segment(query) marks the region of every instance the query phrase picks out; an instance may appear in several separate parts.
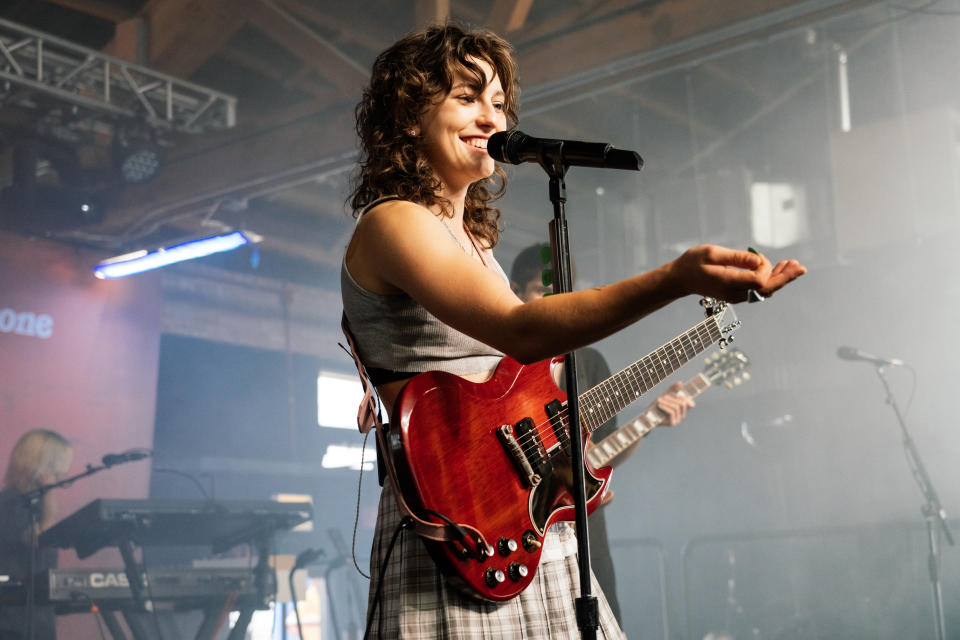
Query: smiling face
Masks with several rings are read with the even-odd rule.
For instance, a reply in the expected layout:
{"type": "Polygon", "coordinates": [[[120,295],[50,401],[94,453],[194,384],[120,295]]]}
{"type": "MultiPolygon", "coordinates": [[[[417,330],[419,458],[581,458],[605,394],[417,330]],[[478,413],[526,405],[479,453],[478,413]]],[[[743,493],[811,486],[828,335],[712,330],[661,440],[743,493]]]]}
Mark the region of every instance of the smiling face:
{"type": "Polygon", "coordinates": [[[495,162],[486,151],[487,141],[492,134],[506,129],[505,96],[500,80],[486,60],[472,60],[482,71],[487,82],[482,88],[475,77],[464,68],[455,73],[450,92],[438,103],[429,108],[421,118],[422,148],[427,160],[442,183],[442,190],[446,196],[452,196],[465,191],[470,184],[489,176],[494,172],[495,162]]]}

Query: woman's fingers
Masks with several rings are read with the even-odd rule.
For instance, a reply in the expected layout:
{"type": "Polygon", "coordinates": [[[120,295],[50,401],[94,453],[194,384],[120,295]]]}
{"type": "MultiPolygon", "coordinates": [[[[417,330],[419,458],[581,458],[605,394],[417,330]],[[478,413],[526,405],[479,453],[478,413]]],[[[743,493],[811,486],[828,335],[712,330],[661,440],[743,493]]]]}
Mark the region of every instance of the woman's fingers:
{"type": "Polygon", "coordinates": [[[768,297],[787,284],[806,273],[806,269],[796,260],[785,260],[777,264],[773,269],[766,281],[759,289],[762,295],[768,297]]]}

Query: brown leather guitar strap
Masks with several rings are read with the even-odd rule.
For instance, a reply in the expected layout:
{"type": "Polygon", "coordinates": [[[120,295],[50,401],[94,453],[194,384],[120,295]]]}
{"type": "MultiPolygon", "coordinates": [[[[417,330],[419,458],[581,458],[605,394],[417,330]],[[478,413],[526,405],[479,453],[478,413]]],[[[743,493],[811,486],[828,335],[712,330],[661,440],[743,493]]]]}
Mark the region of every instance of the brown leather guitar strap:
{"type": "Polygon", "coordinates": [[[387,477],[400,512],[413,518],[413,530],[419,536],[439,542],[454,542],[462,544],[466,547],[464,535],[470,533],[477,548],[468,550],[477,554],[486,553],[491,548],[479,530],[469,525],[428,522],[417,515],[411,510],[404,498],[386,440],[385,426],[381,421],[373,395],[374,389],[356,349],[354,336],[350,330],[346,316],[342,314],[341,328],[346,338],[364,390],[364,396],[359,407],[357,419],[359,431],[366,435],[373,427],[382,453],[381,457],[387,472],[387,477]]]}

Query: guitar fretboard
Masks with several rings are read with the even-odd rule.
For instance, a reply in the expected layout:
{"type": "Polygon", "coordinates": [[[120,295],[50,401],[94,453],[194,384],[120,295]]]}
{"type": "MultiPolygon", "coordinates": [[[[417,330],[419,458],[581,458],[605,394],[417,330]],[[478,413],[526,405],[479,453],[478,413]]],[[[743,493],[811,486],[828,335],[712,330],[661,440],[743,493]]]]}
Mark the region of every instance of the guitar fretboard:
{"type": "MultiPolygon", "coordinates": [[[[634,444],[666,420],[666,416],[654,403],[628,424],[622,426],[598,442],[591,448],[585,454],[595,468],[599,468],[608,464],[619,454],[634,444]]],[[[702,373],[700,373],[682,385],[682,392],[693,399],[710,386],[710,380],[702,373]]]]}
{"type": "Polygon", "coordinates": [[[710,386],[710,380],[702,374],[698,374],[698,375],[684,383],[682,391],[692,398],[697,396],[710,386]]]}
{"type": "Polygon", "coordinates": [[[716,316],[711,316],[699,324],[590,389],[579,395],[581,427],[591,433],[645,393],[672,374],[676,370],[721,339],[722,335],[716,316]]]}

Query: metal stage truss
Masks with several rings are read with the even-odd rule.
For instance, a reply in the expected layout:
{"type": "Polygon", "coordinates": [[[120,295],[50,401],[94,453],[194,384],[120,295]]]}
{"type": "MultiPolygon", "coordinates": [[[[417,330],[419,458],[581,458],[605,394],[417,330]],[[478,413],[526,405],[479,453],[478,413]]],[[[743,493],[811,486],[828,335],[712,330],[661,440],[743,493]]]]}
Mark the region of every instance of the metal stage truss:
{"type": "Polygon", "coordinates": [[[11,22],[0,18],[0,104],[16,105],[28,109],[38,109],[43,101],[70,106],[61,122],[79,119],[90,120],[90,116],[132,120],[154,129],[187,133],[200,133],[233,127],[235,123],[237,98],[196,85],[11,22]]]}

